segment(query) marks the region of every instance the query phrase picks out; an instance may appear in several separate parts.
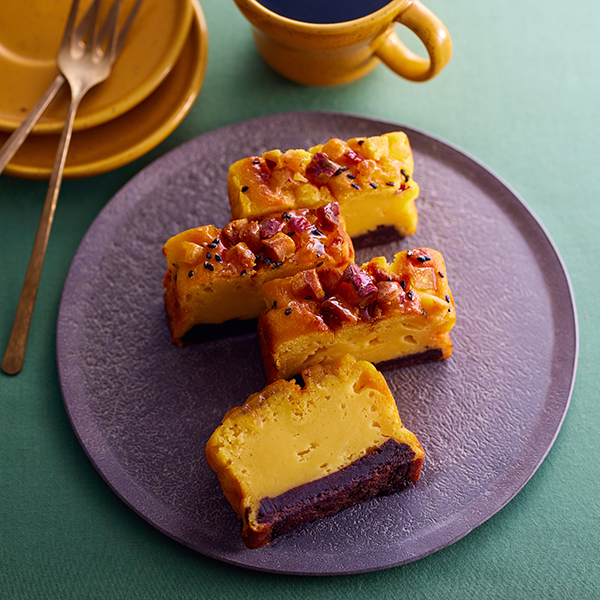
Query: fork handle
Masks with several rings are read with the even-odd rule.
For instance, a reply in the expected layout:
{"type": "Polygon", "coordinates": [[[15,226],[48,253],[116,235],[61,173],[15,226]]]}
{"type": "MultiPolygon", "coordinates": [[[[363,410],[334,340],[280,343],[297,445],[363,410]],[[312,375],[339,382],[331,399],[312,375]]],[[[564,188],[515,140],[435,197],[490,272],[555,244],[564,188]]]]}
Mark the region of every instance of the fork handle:
{"type": "Polygon", "coordinates": [[[58,197],[68,150],[72,134],[74,119],[81,98],[81,94],[74,94],[69,109],[66,122],[62,132],[43,208],[33,246],[17,308],[16,315],[1,366],[2,370],[9,375],[14,375],[20,372],[23,365],[28,335],[40,281],[45,255],[58,197]]]}
{"type": "Polygon", "coordinates": [[[0,173],[2,173],[7,165],[21,146],[43,113],[52,101],[65,82],[64,76],[59,73],[45,93],[32,109],[26,118],[16,130],[10,136],[0,151],[0,173]]]}

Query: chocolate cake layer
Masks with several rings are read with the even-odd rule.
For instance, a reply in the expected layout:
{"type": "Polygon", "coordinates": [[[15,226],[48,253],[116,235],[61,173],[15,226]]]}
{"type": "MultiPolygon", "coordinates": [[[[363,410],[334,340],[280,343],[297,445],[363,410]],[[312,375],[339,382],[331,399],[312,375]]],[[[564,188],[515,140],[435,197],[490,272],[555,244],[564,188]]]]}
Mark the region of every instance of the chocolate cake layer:
{"type": "Polygon", "coordinates": [[[257,318],[252,319],[233,319],[220,324],[199,324],[194,326],[182,337],[180,341],[182,345],[186,345],[238,336],[256,332],[257,322],[257,318]]]}
{"type": "MultiPolygon", "coordinates": [[[[345,468],[320,479],[294,488],[274,498],[265,498],[261,500],[257,521],[261,523],[272,524],[270,539],[289,532],[304,524],[335,513],[378,495],[387,495],[403,489],[418,480],[422,461],[415,461],[415,454],[408,445],[390,439],[382,445],[345,468]]],[[[246,544],[257,543],[256,547],[264,545],[264,535],[260,535],[258,540],[246,540],[246,544]]]]}
{"type": "Polygon", "coordinates": [[[393,225],[379,225],[376,229],[360,235],[353,237],[352,240],[355,250],[376,246],[398,241],[404,238],[399,233],[393,225]]]}
{"type": "Polygon", "coordinates": [[[396,368],[412,366],[429,362],[433,362],[440,361],[444,358],[442,349],[438,348],[434,348],[418,353],[384,361],[382,361],[376,364],[377,368],[381,371],[391,370],[396,368]]]}
{"type": "MultiPolygon", "coordinates": [[[[443,360],[443,351],[439,348],[426,350],[426,351],[375,363],[376,366],[379,371],[387,371],[399,368],[413,366],[430,362],[435,362],[443,360]]],[[[301,375],[299,374],[288,378],[295,380],[298,385],[302,386],[304,383],[301,375]]]]}

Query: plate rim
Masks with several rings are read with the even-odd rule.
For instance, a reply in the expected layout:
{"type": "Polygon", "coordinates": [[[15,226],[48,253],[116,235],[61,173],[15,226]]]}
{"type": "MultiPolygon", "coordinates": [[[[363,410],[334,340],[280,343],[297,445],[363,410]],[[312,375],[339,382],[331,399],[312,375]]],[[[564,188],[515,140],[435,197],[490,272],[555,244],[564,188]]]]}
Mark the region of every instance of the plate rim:
{"type": "MultiPolygon", "coordinates": [[[[504,180],[478,159],[458,146],[422,129],[383,119],[346,112],[328,111],[288,111],[240,120],[204,133],[174,149],[147,166],[129,181],[109,202],[94,221],[82,241],[82,246],[93,227],[99,227],[99,217],[114,208],[117,202],[126,202],[127,189],[132,189],[145,177],[152,179],[155,163],[165,160],[167,156],[207,134],[254,122],[258,122],[289,115],[320,116],[350,117],[400,129],[408,132],[414,132],[441,144],[471,162],[490,176],[506,190],[519,207],[526,211],[553,253],[554,258],[560,266],[560,276],[564,281],[565,286],[561,292],[568,301],[572,317],[569,321],[568,334],[572,335],[573,351],[572,360],[569,364],[570,379],[566,392],[566,398],[559,405],[564,406],[558,423],[554,423],[552,438],[533,464],[528,462],[519,469],[519,484],[511,489],[511,493],[503,495],[500,502],[494,502],[494,507],[488,514],[468,519],[468,531],[462,527],[438,546],[408,559],[383,565],[350,570],[306,571],[301,570],[283,571],[276,567],[271,568],[204,550],[199,549],[182,537],[160,526],[145,515],[115,488],[83,444],[66,400],[59,349],[59,335],[62,331],[61,320],[65,305],[63,301],[71,275],[70,268],[59,310],[59,323],[57,329],[57,357],[59,365],[59,378],[66,410],[77,437],[94,466],[113,491],[138,515],[171,538],[201,554],[236,566],[259,571],[281,574],[319,576],[357,574],[388,569],[418,560],[449,546],[461,539],[502,510],[524,487],[537,471],[555,443],[569,408],[576,378],[579,350],[579,332],[576,306],[573,288],[566,266],[554,241],[541,221],[518,193],[504,180]]],[[[452,524],[443,525],[445,529],[455,530],[452,524]]],[[[430,531],[424,538],[432,536],[430,531]]],[[[495,480],[493,488],[499,484],[495,480]]],[[[468,510],[469,516],[474,510],[468,510]]]]}

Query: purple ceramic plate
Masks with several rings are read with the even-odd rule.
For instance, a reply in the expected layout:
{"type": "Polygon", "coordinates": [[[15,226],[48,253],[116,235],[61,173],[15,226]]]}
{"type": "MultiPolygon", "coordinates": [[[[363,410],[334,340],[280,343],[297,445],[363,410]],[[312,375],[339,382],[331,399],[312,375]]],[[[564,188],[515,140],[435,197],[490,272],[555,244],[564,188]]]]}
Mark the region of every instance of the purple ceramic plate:
{"type": "Polygon", "coordinates": [[[558,432],[569,403],[577,361],[577,329],[571,287],[561,259],[543,227],[513,191],[485,167],[461,151],[425,133],[396,124],[341,114],[301,112],[259,118],[213,131],[184,144],[144,169],[110,201],[87,232],[68,273],[59,314],[57,341],[59,372],[65,404],[75,431],[88,456],[112,489],[137,513],[166,534],[205,555],[248,568],[273,572],[303,574],[347,574],[375,570],[411,562],[452,544],[500,510],[523,487],[546,456],[558,432]],[[418,233],[410,239],[359,252],[357,262],[414,247],[429,246],[443,252],[459,318],[452,334],[455,351],[449,360],[385,373],[405,425],[417,435],[426,453],[422,477],[414,487],[396,495],[375,499],[304,527],[259,550],[247,550],[241,542],[238,522],[204,456],[204,445],[226,411],[265,386],[254,333],[178,348],[170,343],[162,300],[163,242],[181,230],[205,224],[226,225],[229,214],[225,185],[229,165],[242,157],[275,148],[304,148],[336,138],[375,135],[399,129],[408,132],[415,155],[415,177],[421,187],[418,233]]]}

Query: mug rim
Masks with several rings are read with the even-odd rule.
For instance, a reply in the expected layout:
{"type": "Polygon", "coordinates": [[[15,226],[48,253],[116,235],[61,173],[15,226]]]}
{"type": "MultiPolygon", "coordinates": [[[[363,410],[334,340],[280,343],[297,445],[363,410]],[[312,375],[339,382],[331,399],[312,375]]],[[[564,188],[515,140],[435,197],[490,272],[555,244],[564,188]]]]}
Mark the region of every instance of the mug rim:
{"type": "Polygon", "coordinates": [[[304,31],[319,30],[337,30],[349,28],[353,28],[369,21],[377,20],[390,12],[395,12],[400,8],[412,2],[414,0],[391,0],[378,10],[353,20],[330,23],[315,23],[296,20],[281,15],[267,8],[258,0],[233,0],[239,5],[245,5],[249,8],[261,13],[266,17],[278,21],[284,26],[298,30],[304,31]]]}

